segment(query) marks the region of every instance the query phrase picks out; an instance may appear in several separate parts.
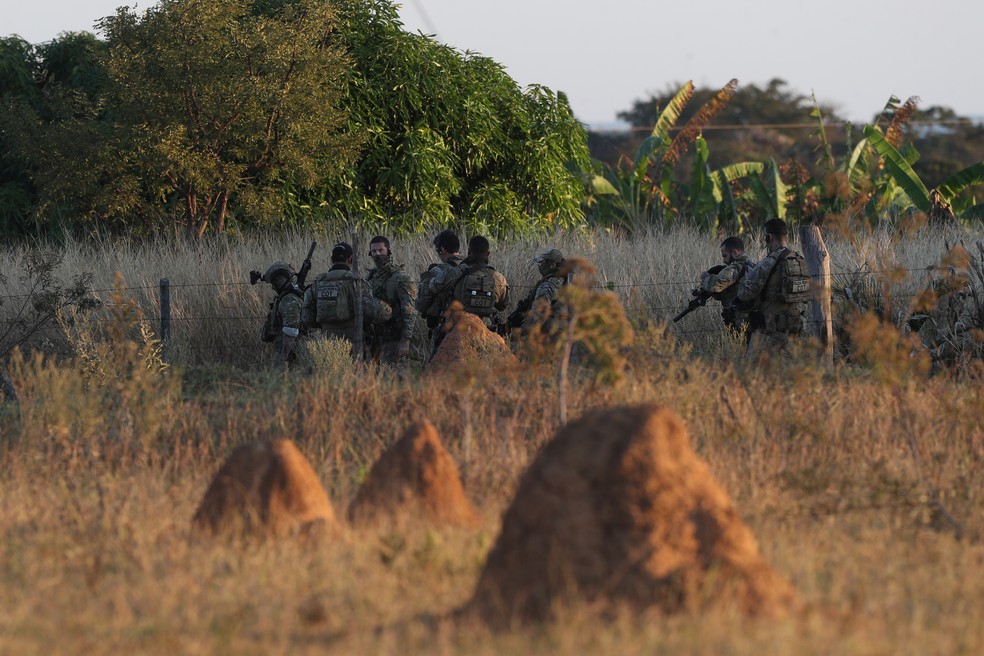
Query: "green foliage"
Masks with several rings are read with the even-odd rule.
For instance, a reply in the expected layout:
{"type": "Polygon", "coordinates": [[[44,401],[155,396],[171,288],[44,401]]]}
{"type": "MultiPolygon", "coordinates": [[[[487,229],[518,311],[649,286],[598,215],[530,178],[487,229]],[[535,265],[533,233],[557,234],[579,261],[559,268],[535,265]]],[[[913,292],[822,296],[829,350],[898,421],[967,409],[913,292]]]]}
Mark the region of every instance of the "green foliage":
{"type": "Polygon", "coordinates": [[[704,127],[728,105],[737,88],[737,80],[733,80],[702,104],[681,129],[676,125],[694,94],[693,83],[688,81],[669,101],[657,118],[651,134],[640,143],[630,165],[624,160],[614,168],[596,161],[587,178],[589,191],[588,204],[592,209],[592,220],[636,234],[652,224],[666,224],[686,213],[698,224],[714,224],[725,199],[722,178],[709,170],[709,148],[701,132],[704,127]],[[680,182],[675,176],[677,163],[691,143],[695,146],[694,160],[691,166],[689,183],[680,182]]]}
{"type": "Polygon", "coordinates": [[[387,0],[357,1],[339,1],[341,40],[353,61],[344,103],[350,113],[349,128],[366,135],[366,144],[356,164],[318,188],[302,194],[302,201],[321,215],[335,220],[358,220],[367,227],[383,224],[396,231],[409,231],[430,223],[461,222],[469,227],[501,234],[581,225],[583,190],[579,172],[588,162],[585,133],[571,111],[565,96],[536,85],[522,91],[497,62],[472,52],[462,53],[425,36],[404,31],[395,5],[387,0]]]}
{"type": "Polygon", "coordinates": [[[113,83],[111,95],[120,143],[107,143],[103,155],[129,160],[145,185],[142,196],[167,200],[189,234],[200,238],[210,225],[222,232],[230,209],[262,219],[277,214],[282,196],[272,192],[285,177],[310,186],[353,158],[355,142],[344,130],[345,114],[339,109],[345,65],[344,53],[327,38],[337,25],[332,5],[316,0],[302,0],[257,8],[247,0],[164,0],[141,17],[125,7],[101,23],[111,46],[107,67],[113,83]]]}

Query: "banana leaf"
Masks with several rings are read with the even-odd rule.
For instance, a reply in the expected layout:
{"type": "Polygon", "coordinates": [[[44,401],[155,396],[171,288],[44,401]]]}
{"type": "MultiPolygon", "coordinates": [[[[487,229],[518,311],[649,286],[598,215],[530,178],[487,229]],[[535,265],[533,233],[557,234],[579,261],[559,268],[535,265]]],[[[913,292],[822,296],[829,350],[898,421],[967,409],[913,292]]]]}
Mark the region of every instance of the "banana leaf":
{"type": "Polygon", "coordinates": [[[980,203],[971,207],[962,213],[961,213],[960,218],[965,224],[969,224],[972,222],[984,220],[984,203],[980,203]]]}
{"type": "Polygon", "coordinates": [[[967,188],[979,184],[984,183],[984,162],[980,162],[964,169],[954,174],[941,183],[937,188],[940,194],[946,201],[950,202],[960,193],[967,188]]]}
{"type": "Polygon", "coordinates": [[[591,191],[594,195],[618,195],[619,191],[615,187],[608,179],[600,175],[592,175],[589,179],[589,183],[591,191]]]}
{"type": "Polygon", "coordinates": [[[740,178],[757,176],[761,174],[765,166],[759,162],[738,162],[715,170],[712,175],[715,197],[723,207],[724,218],[736,221],[738,213],[736,200],[732,192],[730,183],[740,178]]]}
{"type": "Polygon", "coordinates": [[[787,186],[782,182],[776,162],[770,158],[769,164],[764,173],[764,179],[759,176],[753,176],[750,180],[750,186],[759,204],[769,212],[771,218],[785,219],[787,200],[787,186]]]}
{"type": "Polygon", "coordinates": [[[658,137],[652,135],[646,137],[642,142],[638,148],[634,158],[633,169],[633,177],[638,180],[642,179],[645,175],[649,162],[653,159],[658,160],[662,158],[662,154],[669,145],[668,141],[665,142],[658,137]],[[652,156],[658,153],[656,157],[652,156]]]}
{"type": "Polygon", "coordinates": [[[921,211],[929,211],[931,204],[928,190],[899,151],[893,146],[872,126],[866,125],[864,129],[864,133],[868,141],[884,161],[886,169],[894,181],[899,185],[909,198],[910,202],[921,211]]]}
{"type": "Polygon", "coordinates": [[[694,86],[692,81],[688,81],[681,88],[661,113],[653,129],[652,136],[658,137],[667,143],[670,141],[669,135],[669,131],[677,122],[684,108],[691,98],[694,91],[694,86]]]}
{"type": "Polygon", "coordinates": [[[864,162],[863,157],[864,152],[868,145],[867,139],[862,139],[854,146],[849,159],[845,160],[845,168],[844,172],[853,188],[857,191],[857,184],[862,168],[859,164],[864,162]]]}
{"type": "Polygon", "coordinates": [[[688,81],[675,95],[663,110],[657,120],[650,136],[646,137],[640,145],[634,159],[633,171],[636,178],[640,179],[644,174],[650,160],[655,153],[664,151],[671,142],[669,131],[674,127],[686,105],[692,97],[694,89],[692,81],[688,81]]]}
{"type": "Polygon", "coordinates": [[[706,217],[716,214],[716,210],[721,201],[721,196],[718,192],[708,165],[709,149],[706,141],[701,135],[695,139],[695,154],[691,174],[689,194],[689,203],[695,218],[703,224],[706,217]]]}

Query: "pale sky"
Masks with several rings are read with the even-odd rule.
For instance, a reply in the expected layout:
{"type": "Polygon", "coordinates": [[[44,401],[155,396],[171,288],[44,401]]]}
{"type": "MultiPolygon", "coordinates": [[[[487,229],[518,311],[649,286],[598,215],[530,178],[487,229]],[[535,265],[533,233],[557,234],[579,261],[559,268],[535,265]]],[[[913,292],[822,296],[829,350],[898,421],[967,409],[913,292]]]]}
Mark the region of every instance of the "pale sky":
{"type": "MultiPolygon", "coordinates": [[[[880,110],[890,95],[921,97],[920,106],[945,105],[964,115],[984,116],[984,71],[979,32],[984,24],[984,3],[979,0],[826,0],[816,3],[781,0],[705,0],[701,3],[642,0],[404,0],[401,15],[409,31],[436,32],[438,39],[460,49],[470,49],[497,60],[522,85],[537,83],[566,92],[578,119],[594,126],[614,121],[617,111],[628,109],[634,100],[691,78],[698,86],[722,87],[730,78],[761,84],[776,76],[785,79],[793,89],[839,106],[846,117],[863,123],[880,110]]],[[[0,0],[0,35],[17,34],[34,43],[49,40],[62,31],[93,30],[93,23],[123,3],[143,9],[156,3],[145,0],[0,0]]]]}

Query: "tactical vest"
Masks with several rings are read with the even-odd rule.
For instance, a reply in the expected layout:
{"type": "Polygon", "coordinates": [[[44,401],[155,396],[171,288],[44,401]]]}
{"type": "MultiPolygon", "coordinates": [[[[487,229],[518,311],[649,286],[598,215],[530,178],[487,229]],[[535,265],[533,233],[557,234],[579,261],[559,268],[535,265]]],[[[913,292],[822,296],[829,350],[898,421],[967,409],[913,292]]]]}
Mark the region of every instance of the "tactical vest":
{"type": "Polygon", "coordinates": [[[271,342],[278,338],[282,333],[283,329],[283,322],[282,315],[280,311],[280,303],[285,297],[292,295],[300,299],[302,298],[300,291],[296,288],[292,286],[280,293],[274,301],[270,304],[270,308],[261,332],[261,340],[265,342],[271,342]]]}
{"type": "Polygon", "coordinates": [[[452,289],[434,291],[430,282],[440,270],[444,269],[445,276],[462,264],[462,257],[452,257],[445,263],[437,263],[430,265],[427,271],[422,273],[418,289],[417,306],[418,311],[429,320],[427,325],[436,324],[449,304],[452,289]]]}
{"type": "Polygon", "coordinates": [[[395,341],[401,338],[405,323],[405,319],[399,293],[399,281],[393,279],[399,275],[404,275],[400,266],[390,263],[382,269],[374,269],[370,272],[368,280],[372,294],[375,298],[381,300],[390,306],[392,315],[389,319],[379,325],[376,331],[378,339],[384,342],[389,341],[395,341]],[[391,282],[396,282],[392,286],[391,282]]]}
{"type": "Polygon", "coordinates": [[[319,275],[312,284],[315,309],[314,315],[316,323],[320,326],[344,323],[354,319],[354,303],[357,295],[355,275],[349,270],[337,269],[319,275]]]}
{"type": "Polygon", "coordinates": [[[493,315],[495,311],[495,288],[494,269],[483,262],[478,262],[463,269],[462,275],[455,285],[452,298],[460,302],[465,311],[483,318],[493,315]]]}
{"type": "Polygon", "coordinates": [[[807,263],[801,254],[788,248],[784,248],[768,277],[762,294],[766,328],[785,333],[799,333],[802,329],[804,314],[804,304],[810,299],[810,284],[811,278],[807,263]]]}

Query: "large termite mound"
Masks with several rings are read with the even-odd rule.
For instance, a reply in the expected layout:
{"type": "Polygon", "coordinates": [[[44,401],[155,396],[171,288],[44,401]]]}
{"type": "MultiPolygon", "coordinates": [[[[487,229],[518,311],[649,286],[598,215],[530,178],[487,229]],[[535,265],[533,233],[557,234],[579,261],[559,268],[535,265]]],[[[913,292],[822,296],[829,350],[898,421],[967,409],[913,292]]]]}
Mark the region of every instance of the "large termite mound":
{"type": "Polygon", "coordinates": [[[655,405],[592,412],[565,427],[540,453],[522,479],[514,500],[503,516],[501,535],[490,553],[471,602],[464,610],[494,624],[547,620],[555,603],[582,600],[602,608],[610,604],[627,605],[640,609],[654,607],[666,612],[693,610],[718,603],[733,604],[750,613],[778,611],[796,602],[796,592],[761,557],[754,537],[704,463],[692,449],[681,421],[671,412],[655,405]]]}
{"type": "Polygon", "coordinates": [[[423,519],[434,525],[470,526],[477,523],[476,512],[466,496],[455,463],[441,443],[436,430],[430,422],[423,420],[412,425],[399,440],[386,450],[372,468],[349,508],[349,517],[354,525],[366,525],[423,519]]]}
{"type": "Polygon", "coordinates": [[[460,371],[464,369],[499,370],[517,365],[517,361],[502,337],[488,329],[478,316],[462,311],[459,303],[455,302],[447,312],[445,327],[449,329],[433,357],[426,365],[426,372],[430,374],[460,371]]]}
{"type": "Polygon", "coordinates": [[[326,492],[312,466],[291,440],[280,439],[238,446],[231,454],[213,478],[193,518],[193,527],[212,533],[229,533],[240,532],[253,535],[278,536],[294,532],[308,533],[314,530],[329,529],[336,526],[335,514],[326,492]]]}

